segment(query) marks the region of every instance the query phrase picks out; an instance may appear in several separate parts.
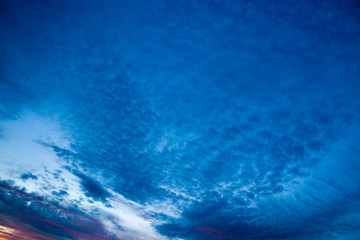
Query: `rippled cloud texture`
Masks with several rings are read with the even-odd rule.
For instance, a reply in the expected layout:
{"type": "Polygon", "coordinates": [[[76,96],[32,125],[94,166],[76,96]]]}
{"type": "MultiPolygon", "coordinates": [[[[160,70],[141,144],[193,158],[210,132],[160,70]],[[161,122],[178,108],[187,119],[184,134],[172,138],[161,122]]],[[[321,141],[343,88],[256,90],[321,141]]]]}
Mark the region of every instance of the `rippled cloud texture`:
{"type": "Polygon", "coordinates": [[[360,239],[360,100],[360,6],[358,1],[291,1],[56,1],[38,1],[2,0],[0,7],[0,239],[110,239],[143,240],[268,239],[360,239]]]}

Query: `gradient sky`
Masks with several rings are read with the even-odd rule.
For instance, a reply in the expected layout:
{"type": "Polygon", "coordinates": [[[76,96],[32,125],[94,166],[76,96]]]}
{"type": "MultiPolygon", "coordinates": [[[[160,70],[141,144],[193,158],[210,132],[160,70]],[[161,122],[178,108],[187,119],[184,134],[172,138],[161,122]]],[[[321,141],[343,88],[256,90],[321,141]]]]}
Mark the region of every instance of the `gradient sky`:
{"type": "Polygon", "coordinates": [[[360,239],[360,5],[358,0],[294,0],[184,1],[178,0],[126,1],[0,0],[0,239],[52,240],[56,239],[97,240],[186,240],[231,239],[236,240],[273,239],[360,239]]]}

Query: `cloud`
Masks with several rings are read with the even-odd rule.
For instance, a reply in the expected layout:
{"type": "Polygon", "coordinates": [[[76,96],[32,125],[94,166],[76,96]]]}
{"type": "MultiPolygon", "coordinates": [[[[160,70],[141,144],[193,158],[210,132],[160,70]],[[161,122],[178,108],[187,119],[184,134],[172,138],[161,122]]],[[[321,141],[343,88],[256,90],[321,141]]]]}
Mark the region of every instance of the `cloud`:
{"type": "Polygon", "coordinates": [[[75,175],[79,177],[81,179],[81,183],[83,187],[86,192],[85,195],[89,197],[91,197],[96,200],[100,200],[105,201],[106,199],[106,197],[110,196],[108,192],[104,189],[101,186],[101,185],[94,180],[87,176],[81,173],[75,173],[75,175]]]}
{"type": "MultiPolygon", "coordinates": [[[[69,149],[70,145],[63,137],[63,132],[57,127],[57,123],[53,121],[47,121],[39,116],[28,113],[15,120],[8,120],[3,126],[7,130],[1,143],[4,149],[11,149],[6,147],[16,144],[21,151],[8,151],[3,152],[5,159],[10,160],[11,156],[18,161],[13,164],[2,163],[2,179],[6,180],[2,186],[1,203],[3,226],[16,233],[13,237],[24,234],[45,239],[50,238],[58,239],[67,238],[82,239],[119,239],[123,238],[134,239],[167,239],[157,233],[153,227],[160,223],[154,220],[151,212],[146,212],[145,208],[126,199],[122,196],[112,191],[103,183],[90,177],[84,170],[80,171],[77,164],[71,162],[77,155],[69,149]],[[46,156],[29,162],[24,157],[36,150],[39,151],[32,156],[46,156]],[[95,224],[97,230],[91,230],[95,224]],[[38,128],[39,124],[42,128],[38,128]]],[[[102,180],[98,175],[97,179],[102,180]]]]}
{"type": "Polygon", "coordinates": [[[25,173],[21,175],[21,178],[24,180],[30,179],[35,180],[39,179],[37,177],[37,176],[30,173],[25,173]]]}
{"type": "Polygon", "coordinates": [[[2,227],[11,227],[14,231],[18,231],[18,237],[29,235],[30,236],[37,237],[41,236],[40,239],[60,239],[85,237],[89,239],[111,239],[104,231],[101,227],[101,224],[94,219],[81,212],[77,213],[70,212],[63,208],[40,198],[32,196],[22,191],[7,185],[1,184],[1,202],[2,210],[1,217],[1,223],[2,227]]]}
{"type": "MultiPolygon", "coordinates": [[[[359,6],[353,1],[289,1],[285,2],[243,1],[238,2],[202,1],[108,3],[75,1],[71,3],[12,3],[5,0],[0,30],[7,33],[1,41],[0,99],[1,135],[0,142],[1,174],[3,180],[10,180],[23,191],[8,185],[5,191],[18,200],[8,208],[9,217],[17,209],[25,209],[13,218],[25,215],[28,226],[19,226],[18,232],[28,228],[43,235],[73,238],[93,234],[98,237],[141,239],[181,238],[188,239],[228,238],[237,239],[329,239],[357,237],[358,233],[353,226],[358,220],[354,213],[359,205],[357,200],[359,102],[357,97],[359,89],[359,6]],[[57,208],[80,214],[58,219],[48,207],[51,202],[59,203],[57,208]],[[97,233],[88,230],[94,217],[102,227],[97,233]],[[71,220],[83,217],[86,224],[79,226],[71,220]],[[35,194],[42,200],[24,201],[35,194]],[[32,202],[45,206],[45,213],[32,202]],[[33,224],[28,220],[35,215],[33,224]]],[[[3,226],[13,229],[16,224],[2,222],[3,226]]],[[[4,193],[2,199],[9,202],[8,195],[4,193]]]]}

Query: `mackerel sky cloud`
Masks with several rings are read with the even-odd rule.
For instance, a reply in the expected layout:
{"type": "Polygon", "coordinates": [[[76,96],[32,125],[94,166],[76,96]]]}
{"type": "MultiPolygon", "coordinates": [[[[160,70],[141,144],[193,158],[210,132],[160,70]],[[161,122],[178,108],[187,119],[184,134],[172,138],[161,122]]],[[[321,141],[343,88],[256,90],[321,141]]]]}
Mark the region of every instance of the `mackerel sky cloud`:
{"type": "Polygon", "coordinates": [[[360,239],[360,100],[360,4],[356,0],[331,1],[261,1],[112,1],[42,1],[2,0],[0,7],[0,239],[31,239],[179,240],[232,239],[236,240],[263,239],[360,239]]]}

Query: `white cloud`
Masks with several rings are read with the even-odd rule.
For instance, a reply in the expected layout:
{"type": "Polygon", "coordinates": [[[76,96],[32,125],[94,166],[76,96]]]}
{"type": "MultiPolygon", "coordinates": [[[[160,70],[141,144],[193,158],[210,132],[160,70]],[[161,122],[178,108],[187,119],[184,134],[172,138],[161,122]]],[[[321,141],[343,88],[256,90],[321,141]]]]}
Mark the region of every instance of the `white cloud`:
{"type": "Polygon", "coordinates": [[[0,140],[0,171],[2,180],[12,180],[19,187],[25,187],[28,193],[34,193],[52,201],[60,200],[59,204],[64,207],[76,206],[79,209],[90,216],[96,213],[96,217],[103,225],[106,230],[120,238],[155,240],[167,239],[156,232],[154,225],[159,224],[156,219],[151,218],[149,208],[146,209],[141,205],[126,199],[121,195],[108,189],[112,196],[107,198],[108,204],[98,201],[94,201],[86,195],[81,186],[80,179],[70,172],[63,168],[64,163],[58,158],[53,150],[39,143],[39,141],[47,142],[69,150],[70,141],[62,131],[59,124],[52,119],[37,114],[32,112],[25,112],[18,119],[3,121],[0,126],[3,130],[3,136],[0,140]],[[30,179],[21,179],[22,173],[31,173],[37,176],[38,180],[30,179]],[[62,190],[66,191],[66,195],[59,196],[54,196],[53,191],[57,192],[62,190]]]}

